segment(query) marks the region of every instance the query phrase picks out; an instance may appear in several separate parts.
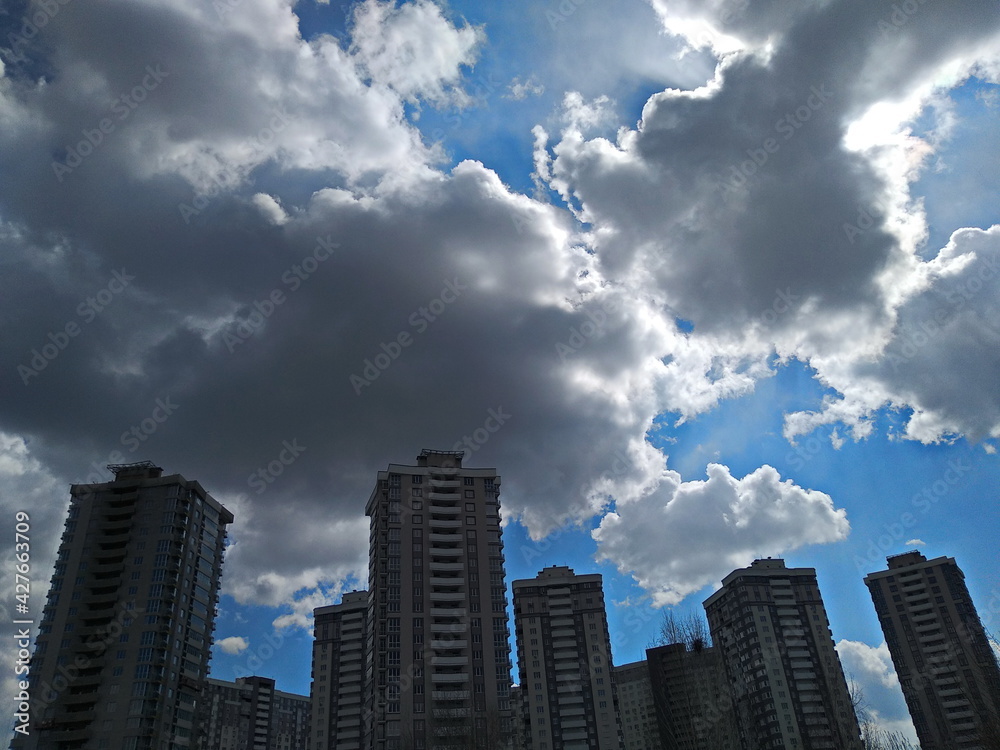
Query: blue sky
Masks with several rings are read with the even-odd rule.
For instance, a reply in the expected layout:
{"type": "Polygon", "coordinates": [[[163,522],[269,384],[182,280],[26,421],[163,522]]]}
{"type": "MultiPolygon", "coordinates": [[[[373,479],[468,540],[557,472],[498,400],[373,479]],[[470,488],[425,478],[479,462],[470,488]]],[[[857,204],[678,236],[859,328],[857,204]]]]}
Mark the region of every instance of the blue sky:
{"type": "Polygon", "coordinates": [[[367,530],[362,508],[377,470],[475,435],[492,409],[511,415],[465,458],[469,466],[495,466],[502,476],[509,580],[557,563],[604,575],[616,659],[635,661],[653,638],[664,606],[695,613],[723,575],[761,555],[816,568],[842,658],[884,726],[913,735],[862,577],[905,548],[957,558],[983,617],[999,630],[996,494],[1000,435],[1000,127],[1000,13],[994,3],[922,4],[903,14],[889,1],[835,0],[806,4],[673,0],[506,2],[199,3],[149,1],[59,5],[36,34],[25,23],[25,2],[0,15],[0,313],[4,379],[0,399],[0,506],[32,504],[41,566],[52,564],[71,482],[105,478],[105,463],[147,459],[201,483],[234,511],[212,673],[231,679],[239,669],[273,675],[282,689],[307,692],[311,611],[364,584],[367,530]],[[136,449],[121,437],[164,397],[179,405],[136,449]],[[293,439],[306,448],[260,491],[250,479],[293,439]],[[104,300],[96,316],[77,312],[96,294],[104,300]],[[356,379],[374,359],[382,363],[361,389],[356,379]],[[392,356],[383,355],[404,332],[411,338],[392,356]],[[124,271],[135,279],[120,290],[111,281],[124,271]]]}

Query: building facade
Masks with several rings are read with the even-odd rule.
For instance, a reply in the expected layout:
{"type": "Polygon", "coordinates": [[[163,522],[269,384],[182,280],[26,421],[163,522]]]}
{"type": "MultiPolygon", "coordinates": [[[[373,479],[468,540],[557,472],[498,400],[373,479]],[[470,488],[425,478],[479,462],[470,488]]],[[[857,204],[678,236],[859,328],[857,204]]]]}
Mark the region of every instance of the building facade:
{"type": "Polygon", "coordinates": [[[646,661],[639,661],[613,667],[613,674],[618,698],[624,745],[627,750],[662,750],[648,665],[646,661]]]}
{"type": "Polygon", "coordinates": [[[203,725],[199,747],[203,750],[304,750],[310,747],[310,704],[309,697],[275,690],[275,680],[266,677],[253,676],[236,679],[235,683],[208,678],[203,694],[203,725]]]}
{"type": "Polygon", "coordinates": [[[740,743],[743,750],[757,750],[761,748],[852,750],[860,749],[860,731],[838,654],[836,650],[813,568],[786,568],[783,559],[755,560],[750,567],[736,570],[724,578],[722,588],[704,602],[714,645],[719,651],[731,688],[740,743]]]}
{"type": "Polygon", "coordinates": [[[964,580],[964,575],[953,557],[940,557],[929,560],[918,551],[887,557],[888,569],[869,574],[864,580],[870,591],[922,750],[961,750],[984,747],[1000,747],[1000,670],[964,580]]]}
{"type": "Polygon", "coordinates": [[[85,748],[99,750],[177,750],[197,747],[199,724],[196,710],[207,677],[227,526],[234,517],[196,482],[178,475],[162,476],[162,470],[149,462],[135,464],[109,466],[116,478],[111,482],[71,486],[71,502],[31,665],[34,726],[29,737],[16,737],[11,746],[36,750],[85,748]]]}
{"type": "Polygon", "coordinates": [[[623,743],[601,574],[577,575],[568,567],[553,566],[542,570],[536,578],[513,581],[513,593],[524,733],[532,750],[619,750],[623,743]]]}
{"type": "Polygon", "coordinates": [[[366,654],[368,645],[368,591],[354,591],[344,594],[340,604],[314,609],[314,640],[312,656],[312,747],[316,750],[361,750],[363,738],[364,684],[366,654]]]}
{"type": "Polygon", "coordinates": [[[664,750],[738,750],[739,746],[736,729],[734,707],[728,679],[718,650],[701,642],[689,643],[674,643],[647,649],[647,661],[659,735],[664,750]]]}
{"type": "Polygon", "coordinates": [[[494,468],[464,468],[462,451],[422,450],[414,466],[393,464],[379,473],[365,510],[370,520],[369,612],[370,634],[366,665],[366,746],[372,750],[415,750],[475,747],[490,748],[506,747],[511,729],[509,634],[502,535],[499,512],[500,478],[494,468]]]}

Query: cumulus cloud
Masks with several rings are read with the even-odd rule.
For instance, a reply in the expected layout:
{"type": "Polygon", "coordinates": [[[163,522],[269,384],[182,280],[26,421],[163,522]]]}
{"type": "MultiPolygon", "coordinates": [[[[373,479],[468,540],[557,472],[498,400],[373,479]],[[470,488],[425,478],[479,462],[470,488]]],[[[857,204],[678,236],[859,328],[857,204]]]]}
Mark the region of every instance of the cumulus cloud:
{"type": "Polygon", "coordinates": [[[845,640],[838,641],[837,648],[845,671],[861,682],[876,682],[887,688],[892,688],[898,686],[899,682],[893,666],[887,644],[883,641],[879,646],[873,647],[859,641],[845,640]]]}
{"type": "Polygon", "coordinates": [[[836,508],[828,494],[799,487],[790,480],[782,481],[777,471],[766,465],[737,480],[725,465],[709,464],[705,481],[681,482],[678,474],[669,471],[662,478],[660,486],[642,498],[626,503],[619,503],[615,511],[606,514],[592,535],[598,544],[598,559],[614,563],[622,573],[630,572],[658,606],[674,604],[708,584],[716,583],[735,568],[747,566],[754,558],[780,555],[808,544],[834,542],[846,538],[850,528],[845,511],[836,508]]]}
{"type": "MultiPolygon", "coordinates": [[[[49,492],[39,544],[53,554],[70,481],[107,477],[102,464],[149,458],[202,483],[235,511],[224,591],[244,602],[286,607],[276,626],[304,627],[309,610],[365,576],[367,536],[363,507],[376,470],[411,459],[421,447],[467,446],[466,464],[499,467],[506,519],[520,519],[536,539],[567,523],[603,516],[596,537],[602,557],[636,574],[661,603],[674,601],[761,555],[845,538],[848,522],[833,500],[763,467],[738,480],[714,463],[705,482],[683,482],[644,438],[653,419],[667,410],[685,420],[750,391],[781,362],[800,358],[840,395],[819,409],[788,416],[789,438],[838,420],[861,438],[880,403],[915,409],[907,435],[927,442],[961,432],[979,438],[996,432],[995,280],[981,275],[996,254],[997,229],[960,230],[940,256],[926,261],[916,252],[927,223],[908,187],[934,145],[896,133],[934,95],[937,78],[953,85],[994,51],[997,23],[983,1],[954,8],[929,4],[886,42],[874,5],[842,1],[757,7],[724,19],[721,4],[676,6],[740,42],[719,64],[705,51],[687,71],[691,87],[661,89],[646,101],[639,123],[616,122],[605,82],[644,70],[681,49],[672,41],[629,46],[611,34],[602,42],[630,58],[591,87],[578,87],[535,135],[539,201],[511,189],[489,166],[471,159],[446,168],[407,115],[414,105],[463,106],[463,76],[478,56],[484,31],[452,20],[431,2],[369,2],[357,5],[349,45],[323,33],[304,41],[292,5],[281,1],[244,4],[222,16],[204,2],[67,4],[30,46],[27,62],[6,61],[0,84],[0,228],[5,369],[0,408],[11,465],[35,467],[4,475],[9,494],[49,492]],[[888,146],[845,136],[883,100],[904,101],[888,146]],[[908,346],[952,292],[982,284],[910,358],[908,346]],[[166,397],[178,407],[140,443],[124,439],[166,397]],[[689,547],[702,531],[732,544],[730,559],[689,547]],[[486,442],[470,441],[493,411],[508,415],[486,442]],[[278,474],[268,469],[295,440],[304,450],[278,474]],[[690,554],[662,559],[665,538],[690,554]],[[859,206],[881,209],[859,222],[859,206]],[[551,188],[572,210],[547,200],[551,188]]],[[[561,45],[599,24],[587,4],[552,29],[561,45]]]]}
{"type": "Polygon", "coordinates": [[[439,106],[447,103],[468,104],[469,98],[460,85],[461,67],[473,65],[484,38],[483,30],[467,25],[457,28],[445,18],[439,6],[428,0],[419,0],[398,5],[395,1],[367,0],[355,9],[352,36],[352,50],[361,66],[375,82],[391,87],[405,100],[416,103],[421,98],[439,106]]]}
{"type": "Polygon", "coordinates": [[[912,743],[916,743],[916,734],[904,700],[887,644],[883,642],[874,647],[864,642],[844,639],[837,642],[836,647],[853,692],[860,701],[859,721],[870,722],[885,731],[900,734],[912,743]]]}
{"type": "Polygon", "coordinates": [[[519,77],[515,77],[508,86],[508,98],[518,101],[524,99],[529,96],[536,96],[544,93],[545,87],[534,76],[530,76],[526,80],[522,81],[519,77]]]}
{"type": "Polygon", "coordinates": [[[237,655],[249,648],[249,643],[246,638],[239,636],[230,636],[217,641],[216,646],[224,653],[232,655],[237,655]]]}

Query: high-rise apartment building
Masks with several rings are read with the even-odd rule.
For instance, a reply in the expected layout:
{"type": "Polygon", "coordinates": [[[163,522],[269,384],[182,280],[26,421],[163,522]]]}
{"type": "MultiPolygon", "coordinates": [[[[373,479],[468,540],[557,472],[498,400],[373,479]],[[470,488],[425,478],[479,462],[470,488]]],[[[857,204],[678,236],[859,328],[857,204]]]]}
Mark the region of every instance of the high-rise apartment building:
{"type": "Polygon", "coordinates": [[[69,511],[31,665],[34,724],[28,737],[17,736],[12,747],[36,750],[175,750],[198,747],[198,704],[207,676],[227,525],[234,517],[196,482],[178,475],[162,476],[162,469],[147,461],[135,464],[109,466],[116,479],[103,483],[72,486],[69,511]]]}
{"type": "Polygon", "coordinates": [[[1000,747],[1000,670],[964,580],[964,575],[953,557],[940,557],[928,560],[919,551],[887,557],[888,569],[869,574],[864,580],[870,591],[922,750],[960,750],[984,747],[1000,747]]]}
{"type": "Polygon", "coordinates": [[[274,679],[257,676],[240,678],[233,682],[208,678],[205,687],[201,712],[204,717],[199,747],[203,750],[307,750],[310,746],[310,697],[276,690],[274,679]]]}
{"type": "Polygon", "coordinates": [[[613,667],[613,672],[619,704],[624,744],[626,750],[662,750],[647,661],[639,661],[613,667]]]}
{"type": "Polygon", "coordinates": [[[543,569],[534,579],[517,580],[512,583],[524,730],[532,750],[619,750],[622,746],[622,734],[614,678],[611,648],[604,602],[602,576],[598,574],[577,575],[568,567],[554,566],[543,569]]]}
{"type": "Polygon", "coordinates": [[[525,731],[525,727],[523,719],[523,694],[519,684],[511,687],[510,693],[512,717],[513,717],[513,728],[511,736],[512,740],[511,745],[512,750],[529,750],[528,741],[525,731]]]}
{"type": "Polygon", "coordinates": [[[756,750],[760,748],[854,750],[860,747],[860,732],[840,660],[835,648],[814,568],[786,568],[783,559],[755,560],[750,567],[736,570],[724,578],[722,588],[705,601],[712,639],[722,658],[731,687],[741,745],[744,750],[756,750]]]}
{"type": "Polygon", "coordinates": [[[365,657],[368,645],[368,591],[355,591],[344,594],[340,604],[314,609],[314,639],[312,657],[312,747],[316,750],[361,750],[363,735],[365,657]]]}
{"type": "Polygon", "coordinates": [[[415,465],[391,464],[379,474],[365,509],[370,521],[369,613],[370,639],[366,662],[366,684],[372,686],[366,696],[367,749],[386,750],[505,746],[511,730],[509,634],[503,549],[499,511],[500,479],[494,468],[463,468],[463,451],[422,450],[415,465]]]}
{"type": "Polygon", "coordinates": [[[691,643],[674,643],[647,649],[647,660],[659,734],[664,750],[738,750],[739,746],[736,730],[734,708],[728,680],[718,649],[697,640],[691,643]]]}

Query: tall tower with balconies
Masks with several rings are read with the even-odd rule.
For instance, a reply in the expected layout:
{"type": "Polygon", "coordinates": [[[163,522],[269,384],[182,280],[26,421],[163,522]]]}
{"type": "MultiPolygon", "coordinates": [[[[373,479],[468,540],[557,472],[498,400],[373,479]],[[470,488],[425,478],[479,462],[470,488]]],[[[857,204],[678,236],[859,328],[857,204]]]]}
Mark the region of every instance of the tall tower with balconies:
{"type": "Polygon", "coordinates": [[[370,519],[369,616],[369,646],[366,659],[366,747],[372,750],[416,750],[504,747],[511,730],[509,634],[503,550],[499,511],[500,479],[494,468],[463,468],[464,452],[422,450],[415,466],[391,464],[379,473],[365,510],[370,519]]]}
{"type": "Polygon", "coordinates": [[[553,566],[542,570],[536,578],[513,581],[513,588],[523,728],[529,746],[535,750],[620,750],[624,745],[613,667],[601,574],[576,575],[569,567],[553,566]]]}
{"type": "Polygon", "coordinates": [[[117,750],[159,750],[197,747],[199,730],[198,703],[207,677],[227,526],[234,517],[196,482],[177,475],[166,476],[150,462],[107,467],[116,475],[111,482],[72,486],[69,511],[31,665],[32,725],[29,736],[16,736],[11,747],[35,750],[71,750],[78,748],[117,750]]]}
{"type": "Polygon", "coordinates": [[[353,591],[343,595],[341,603],[314,609],[314,625],[315,639],[313,644],[311,697],[312,705],[312,750],[362,750],[363,726],[365,655],[369,640],[367,591],[353,591]]]}
{"type": "Polygon", "coordinates": [[[887,558],[888,569],[869,574],[864,580],[870,591],[922,750],[957,750],[1000,746],[1000,670],[965,582],[964,575],[953,557],[940,557],[929,560],[920,552],[912,551],[887,558]]]}
{"type": "Polygon", "coordinates": [[[713,643],[720,656],[730,684],[740,746],[745,750],[776,748],[811,750],[861,750],[860,731],[813,568],[786,568],[783,559],[755,559],[749,567],[735,570],[723,579],[721,588],[704,601],[713,643]]]}

